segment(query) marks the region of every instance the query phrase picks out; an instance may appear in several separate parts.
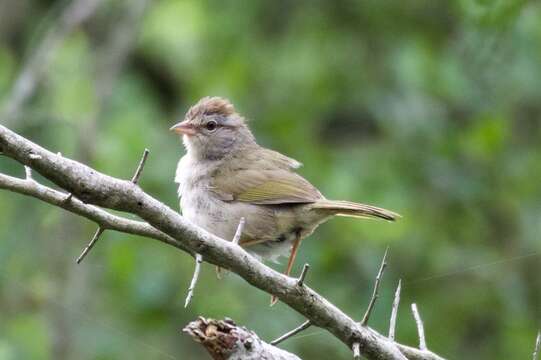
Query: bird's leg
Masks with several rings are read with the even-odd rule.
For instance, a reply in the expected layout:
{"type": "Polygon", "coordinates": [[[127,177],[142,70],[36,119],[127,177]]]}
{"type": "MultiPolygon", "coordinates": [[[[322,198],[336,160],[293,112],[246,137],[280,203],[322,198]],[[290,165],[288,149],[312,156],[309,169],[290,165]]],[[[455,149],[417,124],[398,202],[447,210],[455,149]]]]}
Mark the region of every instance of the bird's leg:
{"type": "MultiPolygon", "coordinates": [[[[297,233],[294,242],[292,246],[290,255],[288,261],[285,273],[284,274],[288,276],[290,275],[293,266],[302,238],[300,234],[301,233],[297,233]]],[[[278,299],[274,294],[271,298],[271,302],[270,305],[272,306],[276,304],[278,300],[278,299]]]]}
{"type": "Polygon", "coordinates": [[[285,275],[289,276],[291,272],[293,264],[295,260],[297,253],[301,240],[300,234],[299,236],[298,234],[292,246],[291,252],[290,255],[285,273],[285,275]]]}

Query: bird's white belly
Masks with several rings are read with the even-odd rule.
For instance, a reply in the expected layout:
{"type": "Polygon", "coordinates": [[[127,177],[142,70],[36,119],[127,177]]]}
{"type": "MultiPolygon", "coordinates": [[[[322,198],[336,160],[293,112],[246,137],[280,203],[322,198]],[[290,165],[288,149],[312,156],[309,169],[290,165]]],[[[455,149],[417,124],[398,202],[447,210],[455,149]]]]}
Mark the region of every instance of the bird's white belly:
{"type": "Polygon", "coordinates": [[[222,238],[228,239],[231,231],[231,223],[222,202],[214,196],[208,190],[208,174],[212,169],[212,165],[199,163],[186,154],[179,162],[176,173],[175,182],[179,183],[179,187],[178,191],[180,198],[180,205],[182,214],[187,220],[200,227],[222,238]]]}
{"type": "Polygon", "coordinates": [[[232,224],[234,220],[230,214],[226,214],[224,204],[218,199],[209,195],[208,192],[196,189],[184,193],[180,202],[182,214],[185,218],[194,224],[208,231],[221,238],[228,239],[233,236],[235,231],[232,224]]]}

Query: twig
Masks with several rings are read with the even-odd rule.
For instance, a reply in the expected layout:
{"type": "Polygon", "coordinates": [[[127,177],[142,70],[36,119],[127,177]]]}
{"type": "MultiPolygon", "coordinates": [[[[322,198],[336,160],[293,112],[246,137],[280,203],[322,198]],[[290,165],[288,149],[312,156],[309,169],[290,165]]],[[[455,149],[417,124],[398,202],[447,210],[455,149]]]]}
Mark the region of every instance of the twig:
{"type": "Polygon", "coordinates": [[[75,263],[80,264],[83,259],[85,258],[88,253],[94,246],[98,240],[99,238],[105,230],[106,229],[100,226],[95,233],[92,239],[89,243],[83,250],[79,257],[77,259],[75,263]]]}
{"type": "Polygon", "coordinates": [[[304,281],[306,277],[308,271],[310,267],[310,265],[306,263],[307,264],[304,264],[301,274],[298,279],[297,282],[297,286],[301,287],[304,285],[304,281]]]}
{"type": "Polygon", "coordinates": [[[359,360],[361,359],[360,348],[360,343],[356,342],[352,345],[353,357],[355,360],[359,360]]]}
{"type": "Polygon", "coordinates": [[[533,354],[533,360],[537,360],[538,359],[541,348],[541,330],[539,330],[537,335],[536,342],[533,354]]]}
{"type": "MultiPolygon", "coordinates": [[[[32,174],[32,168],[28,166],[24,165],[26,180],[29,181],[34,181],[32,174]]],[[[41,159],[41,156],[36,154],[31,153],[30,152],[29,157],[31,160],[37,160],[41,159]]]]}
{"type": "Polygon", "coordinates": [[[367,309],[360,324],[362,326],[366,326],[376,301],[379,296],[379,289],[381,278],[385,269],[387,265],[386,260],[389,248],[387,246],[375,281],[373,293],[367,309]]]}
{"type": "Polygon", "coordinates": [[[242,216],[240,220],[235,234],[232,240],[233,243],[235,244],[239,244],[240,239],[242,235],[243,230],[245,225],[245,218],[243,217],[242,216]]]}
{"type": "Polygon", "coordinates": [[[196,254],[195,257],[195,267],[193,276],[189,287],[187,296],[186,297],[184,307],[187,308],[193,296],[194,290],[198,280],[201,266],[203,259],[202,255],[200,254],[196,254]]]}
{"type": "Polygon", "coordinates": [[[417,305],[414,303],[412,303],[411,307],[414,318],[417,325],[417,327],[419,338],[419,349],[423,351],[427,350],[426,340],[425,339],[424,326],[417,308],[417,305]]]}
{"type": "Polygon", "coordinates": [[[147,149],[145,149],[141,159],[135,172],[131,180],[131,182],[137,185],[139,180],[145,164],[148,156],[149,154],[149,150],[147,149]]]}
{"type": "Polygon", "coordinates": [[[65,198],[63,201],[66,203],[68,203],[72,200],[73,196],[72,192],[71,194],[70,192],[65,198]]]}
{"type": "Polygon", "coordinates": [[[401,285],[401,279],[400,279],[395,293],[390,320],[389,330],[389,334],[388,336],[391,341],[395,341],[395,334],[396,324],[398,309],[400,301],[401,285]]]}
{"type": "MultiPolygon", "coordinates": [[[[76,260],[76,264],[80,264],[90,251],[95,245],[105,230],[105,228],[100,226],[95,233],[92,239],[88,245],[84,248],[82,252],[76,260]]],[[[141,159],[134,175],[131,181],[132,183],[137,184],[145,164],[147,158],[149,153],[149,149],[145,149],[145,150],[141,159]]],[[[64,201],[69,202],[73,195],[70,193],[64,201]]]]}
{"type": "Polygon", "coordinates": [[[25,172],[25,176],[27,181],[33,181],[32,173],[32,169],[28,166],[24,166],[25,172]]]}
{"type": "Polygon", "coordinates": [[[312,324],[310,320],[307,320],[302,324],[298,327],[294,329],[274,340],[269,343],[272,345],[276,345],[301,332],[310,327],[312,324]]]}

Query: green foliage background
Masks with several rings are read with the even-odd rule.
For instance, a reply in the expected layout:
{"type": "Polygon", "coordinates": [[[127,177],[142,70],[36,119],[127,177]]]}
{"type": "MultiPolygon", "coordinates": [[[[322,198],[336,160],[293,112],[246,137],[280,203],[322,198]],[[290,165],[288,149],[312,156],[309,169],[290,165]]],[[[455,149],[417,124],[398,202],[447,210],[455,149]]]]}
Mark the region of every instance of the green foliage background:
{"type": "MultiPolygon", "coordinates": [[[[295,272],[310,262],[309,284],[354,318],[360,319],[370,297],[373,279],[386,246],[390,246],[389,264],[371,326],[386,334],[393,292],[400,277],[403,281],[402,305],[398,314],[398,341],[412,345],[418,343],[409,304],[416,301],[425,323],[429,348],[451,359],[530,359],[541,311],[541,2],[519,0],[399,1],[190,1],[158,0],[150,2],[141,21],[129,29],[133,48],[114,80],[111,94],[100,100],[102,60],[116,51],[104,47],[133,2],[108,0],[89,21],[68,35],[54,54],[35,95],[8,126],[40,144],[117,177],[130,178],[145,146],[152,150],[140,186],[171,207],[179,208],[173,179],[176,163],[183,152],[179,139],[166,131],[197,99],[208,94],[229,97],[249,120],[260,143],[304,162],[301,172],[328,197],[373,203],[400,212],[404,218],[396,224],[336,219],[324,225],[302,245],[295,272]]],[[[186,311],[182,304],[193,270],[193,258],[157,242],[108,231],[81,266],[73,261],[95,231],[95,225],[40,202],[0,190],[0,359],[207,359],[203,350],[179,330],[198,315],[220,318],[229,316],[269,341],[305,320],[283,304],[268,308],[269,297],[232,274],[218,281],[211,266],[205,264],[192,305],[186,311]]],[[[0,0],[0,99],[4,106],[18,73],[66,2],[0,0]]],[[[306,359],[350,359],[352,354],[330,334],[312,328],[282,346],[306,359]]],[[[23,167],[0,156],[0,172],[23,177],[23,167]]]]}

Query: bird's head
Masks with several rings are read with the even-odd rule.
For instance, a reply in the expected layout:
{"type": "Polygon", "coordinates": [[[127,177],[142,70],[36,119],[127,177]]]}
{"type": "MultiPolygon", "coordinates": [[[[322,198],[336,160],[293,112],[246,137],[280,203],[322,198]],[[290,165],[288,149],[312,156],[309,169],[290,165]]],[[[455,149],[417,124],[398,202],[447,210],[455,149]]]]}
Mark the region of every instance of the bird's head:
{"type": "Polygon", "coordinates": [[[219,97],[205,97],[189,109],[183,121],[171,127],[170,130],[182,136],[185,147],[190,154],[200,159],[217,160],[222,158],[233,151],[255,143],[254,138],[247,126],[243,117],[236,112],[234,106],[226,99],[219,97]]]}

